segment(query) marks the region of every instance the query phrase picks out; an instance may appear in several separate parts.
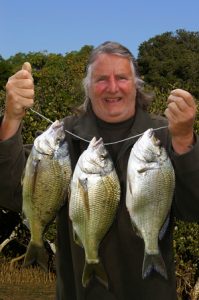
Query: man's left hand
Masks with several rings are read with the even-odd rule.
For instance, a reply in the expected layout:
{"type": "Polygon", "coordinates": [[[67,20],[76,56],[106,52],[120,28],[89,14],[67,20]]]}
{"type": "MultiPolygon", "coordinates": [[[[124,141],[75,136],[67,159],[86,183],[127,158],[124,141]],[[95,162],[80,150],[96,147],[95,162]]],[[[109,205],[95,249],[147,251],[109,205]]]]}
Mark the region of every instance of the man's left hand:
{"type": "Polygon", "coordinates": [[[168,127],[171,134],[172,140],[172,144],[173,148],[176,153],[181,154],[185,153],[189,151],[194,142],[194,133],[193,128],[196,115],[196,104],[194,99],[192,95],[188,92],[184,90],[180,89],[172,90],[168,98],[168,106],[166,110],[165,109],[165,114],[167,118],[169,123],[168,127]]]}

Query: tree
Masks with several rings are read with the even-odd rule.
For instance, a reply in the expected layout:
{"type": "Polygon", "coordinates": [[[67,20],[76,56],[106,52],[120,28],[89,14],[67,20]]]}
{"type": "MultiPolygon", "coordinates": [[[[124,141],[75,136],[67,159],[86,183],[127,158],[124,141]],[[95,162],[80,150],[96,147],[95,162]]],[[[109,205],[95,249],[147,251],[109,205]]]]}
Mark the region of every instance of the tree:
{"type": "Polygon", "coordinates": [[[6,83],[9,77],[11,76],[12,72],[12,68],[11,64],[9,64],[3,59],[1,55],[0,56],[0,90],[4,89],[6,83]]]}
{"type": "Polygon", "coordinates": [[[176,87],[187,89],[194,95],[199,98],[199,84],[198,86],[199,78],[199,32],[191,32],[180,29],[175,32],[166,32],[160,35],[158,35],[146,41],[139,46],[138,63],[140,73],[143,77],[146,83],[150,84],[153,87],[157,87],[163,92],[176,87]]]}

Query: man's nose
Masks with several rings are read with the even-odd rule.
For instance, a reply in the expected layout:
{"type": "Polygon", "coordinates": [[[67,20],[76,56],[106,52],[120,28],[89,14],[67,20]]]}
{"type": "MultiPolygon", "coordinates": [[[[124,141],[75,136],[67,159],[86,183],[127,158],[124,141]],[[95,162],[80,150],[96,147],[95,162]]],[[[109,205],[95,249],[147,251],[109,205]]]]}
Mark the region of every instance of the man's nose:
{"type": "Polygon", "coordinates": [[[118,84],[116,78],[113,76],[112,75],[109,79],[108,84],[108,91],[114,93],[112,92],[116,92],[118,89],[118,84]]]}

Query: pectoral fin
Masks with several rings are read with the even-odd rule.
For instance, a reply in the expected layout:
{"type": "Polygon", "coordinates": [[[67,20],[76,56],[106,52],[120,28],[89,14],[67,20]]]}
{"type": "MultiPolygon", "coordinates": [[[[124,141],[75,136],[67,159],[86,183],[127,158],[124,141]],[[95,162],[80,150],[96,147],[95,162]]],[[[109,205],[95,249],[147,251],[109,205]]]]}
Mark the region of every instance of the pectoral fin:
{"type": "Polygon", "coordinates": [[[169,213],[159,233],[159,238],[161,241],[164,236],[166,232],[169,225],[170,220],[170,216],[169,213]]]}
{"type": "Polygon", "coordinates": [[[83,179],[79,179],[78,184],[78,188],[80,192],[82,200],[84,201],[84,205],[87,212],[89,215],[90,210],[89,205],[88,190],[87,183],[87,178],[83,179]]]}
{"type": "Polygon", "coordinates": [[[73,239],[77,245],[83,248],[82,242],[81,241],[74,229],[73,230],[73,239]]]}
{"type": "Polygon", "coordinates": [[[137,169],[138,174],[139,173],[143,173],[150,170],[159,169],[160,167],[156,162],[152,162],[145,165],[141,166],[137,169]]]}

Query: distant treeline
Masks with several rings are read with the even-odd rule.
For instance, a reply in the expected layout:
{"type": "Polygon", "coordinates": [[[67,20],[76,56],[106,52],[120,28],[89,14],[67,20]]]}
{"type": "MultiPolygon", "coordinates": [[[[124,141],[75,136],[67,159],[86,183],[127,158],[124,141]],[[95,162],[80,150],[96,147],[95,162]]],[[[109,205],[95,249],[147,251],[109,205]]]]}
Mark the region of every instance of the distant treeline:
{"type": "MultiPolygon", "coordinates": [[[[93,46],[86,45],[78,51],[73,51],[64,55],[44,52],[40,52],[18,53],[8,59],[3,59],[0,55],[0,110],[3,111],[5,96],[5,85],[9,77],[21,68],[22,64],[26,61],[30,62],[32,66],[35,85],[35,108],[44,114],[49,118],[53,120],[61,118],[70,113],[74,107],[82,103],[84,99],[84,92],[82,86],[82,80],[85,74],[87,60],[93,46]]],[[[167,32],[156,36],[142,43],[139,47],[137,62],[140,75],[145,82],[148,89],[152,89],[155,94],[155,101],[152,106],[152,110],[160,112],[164,110],[167,96],[170,90],[177,87],[185,89],[189,91],[199,100],[199,32],[191,32],[180,29],[175,32],[167,32]]],[[[31,124],[31,134],[26,131],[24,137],[27,142],[32,142],[32,133],[35,127],[42,129],[47,125],[39,120],[40,126],[38,123],[38,118],[32,115],[27,115],[31,124]]]]}

